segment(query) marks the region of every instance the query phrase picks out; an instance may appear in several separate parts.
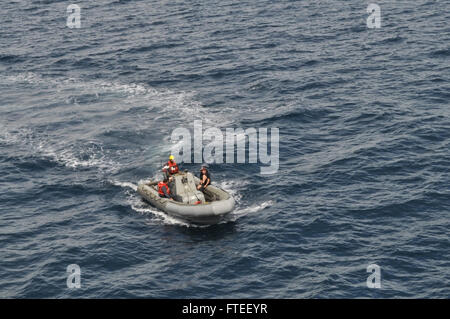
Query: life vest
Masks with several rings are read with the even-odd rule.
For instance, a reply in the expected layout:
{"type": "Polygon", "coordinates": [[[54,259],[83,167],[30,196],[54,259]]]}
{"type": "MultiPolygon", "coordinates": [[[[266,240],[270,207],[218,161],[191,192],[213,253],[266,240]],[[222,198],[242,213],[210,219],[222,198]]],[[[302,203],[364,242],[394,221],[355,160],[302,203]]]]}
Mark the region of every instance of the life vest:
{"type": "Polygon", "coordinates": [[[165,195],[163,191],[163,187],[166,187],[168,195],[169,193],[170,195],[170,189],[167,184],[163,182],[159,182],[158,185],[158,192],[161,196],[165,196],[165,195]]]}
{"type": "Polygon", "coordinates": [[[174,174],[178,173],[179,169],[177,164],[173,161],[169,161],[167,162],[168,170],[169,174],[174,174]]]}

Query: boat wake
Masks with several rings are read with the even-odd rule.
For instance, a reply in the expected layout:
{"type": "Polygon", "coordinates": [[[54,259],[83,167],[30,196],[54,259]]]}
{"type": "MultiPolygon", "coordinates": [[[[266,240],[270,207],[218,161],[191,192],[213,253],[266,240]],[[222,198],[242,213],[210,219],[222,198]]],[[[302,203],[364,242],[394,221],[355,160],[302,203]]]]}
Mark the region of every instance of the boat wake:
{"type": "Polygon", "coordinates": [[[124,188],[129,188],[135,191],[137,191],[138,186],[137,185],[130,182],[123,182],[111,180],[109,182],[113,185],[118,186],[124,188]]]}
{"type": "Polygon", "coordinates": [[[73,143],[69,143],[55,140],[57,138],[45,133],[38,133],[28,128],[10,132],[4,129],[0,134],[0,144],[14,146],[22,156],[31,157],[39,157],[69,168],[75,169],[80,168],[97,168],[99,171],[112,173],[121,168],[119,164],[110,159],[111,157],[104,148],[102,143],[94,140],[90,141],[78,141],[73,143]]]}
{"type": "MultiPolygon", "coordinates": [[[[110,180],[111,184],[125,189],[126,194],[127,198],[127,202],[132,209],[134,211],[142,215],[153,216],[146,219],[146,224],[151,225],[161,224],[170,225],[175,225],[188,227],[195,226],[183,221],[168,215],[161,211],[144,202],[140,196],[136,194],[138,185],[130,182],[125,182],[110,180]],[[129,191],[133,189],[133,192],[129,191]]],[[[145,180],[140,180],[138,184],[144,181],[145,180]]]]}
{"type": "MultiPolygon", "coordinates": [[[[197,225],[172,217],[143,201],[140,196],[136,193],[138,185],[131,182],[125,182],[113,180],[108,181],[113,185],[120,187],[124,189],[127,197],[127,201],[132,210],[142,215],[150,215],[151,218],[146,219],[146,224],[151,225],[163,224],[168,225],[174,225],[186,227],[210,227],[207,225],[197,225]]],[[[275,203],[270,200],[248,206],[242,200],[242,196],[239,190],[243,190],[248,183],[243,183],[240,181],[229,180],[219,183],[220,187],[230,193],[236,201],[236,209],[228,215],[220,224],[237,221],[240,218],[260,211],[271,206],[275,203]]],[[[144,181],[142,179],[138,184],[144,181]]]]}
{"type": "Polygon", "coordinates": [[[234,210],[231,214],[234,218],[233,221],[234,221],[241,217],[245,216],[249,214],[256,213],[268,207],[271,207],[274,203],[274,201],[270,200],[269,201],[265,201],[259,204],[255,204],[248,207],[238,209],[234,210]]]}
{"type": "Polygon", "coordinates": [[[228,216],[227,221],[235,221],[240,218],[250,214],[256,213],[264,209],[273,205],[274,201],[270,200],[248,206],[248,205],[243,198],[242,194],[244,194],[246,188],[251,183],[247,181],[237,180],[229,180],[219,183],[220,187],[222,188],[232,195],[236,202],[236,207],[234,211],[230,213],[229,218],[228,216]]]}
{"type": "MultiPolygon", "coordinates": [[[[118,83],[95,79],[86,80],[79,78],[52,78],[33,73],[21,73],[13,75],[6,75],[0,79],[0,84],[10,87],[23,86],[29,90],[37,92],[27,105],[12,105],[4,122],[5,126],[0,123],[0,145],[11,146],[17,156],[33,159],[42,159],[78,171],[86,171],[91,179],[94,172],[100,180],[108,180],[111,184],[126,189],[125,193],[132,209],[139,213],[152,215],[151,223],[175,224],[185,226],[195,226],[169,216],[145,203],[136,193],[137,185],[131,182],[111,181],[111,177],[118,174],[122,169],[134,169],[137,164],[129,160],[137,157],[135,153],[158,159],[159,154],[169,153],[170,142],[138,148],[123,149],[121,141],[116,139],[130,138],[139,141],[144,134],[151,134],[146,131],[151,121],[159,121],[155,116],[159,109],[176,111],[183,120],[201,119],[204,125],[212,125],[218,127],[227,124],[227,116],[222,111],[211,113],[205,119],[202,104],[195,100],[195,92],[188,92],[157,89],[141,83],[118,83]],[[58,110],[45,127],[29,115],[36,111],[44,110],[46,106],[53,110],[58,110]],[[111,130],[110,114],[120,118],[111,130]],[[89,124],[92,114],[96,115],[95,126],[89,124]],[[64,102],[75,105],[77,109],[64,107],[64,102]],[[24,120],[19,122],[10,120],[19,117],[24,120]],[[50,99],[54,94],[59,100],[50,99]],[[109,103],[112,98],[116,103],[109,103]]],[[[238,180],[228,180],[216,184],[221,188],[230,193],[236,201],[236,208],[230,215],[230,220],[234,221],[243,216],[260,211],[271,205],[271,201],[254,204],[242,199],[249,183],[238,180]]],[[[162,176],[154,176],[153,179],[160,179],[162,176]]],[[[166,112],[157,115],[164,117],[166,112]]]]}

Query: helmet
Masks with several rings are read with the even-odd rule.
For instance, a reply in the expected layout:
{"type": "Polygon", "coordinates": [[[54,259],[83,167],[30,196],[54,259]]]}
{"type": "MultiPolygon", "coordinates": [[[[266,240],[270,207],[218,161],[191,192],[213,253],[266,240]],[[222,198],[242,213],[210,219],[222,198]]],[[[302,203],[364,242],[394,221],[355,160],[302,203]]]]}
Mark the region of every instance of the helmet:
{"type": "Polygon", "coordinates": [[[170,155],[169,158],[169,160],[174,160],[174,156],[172,155],[170,155]]]}

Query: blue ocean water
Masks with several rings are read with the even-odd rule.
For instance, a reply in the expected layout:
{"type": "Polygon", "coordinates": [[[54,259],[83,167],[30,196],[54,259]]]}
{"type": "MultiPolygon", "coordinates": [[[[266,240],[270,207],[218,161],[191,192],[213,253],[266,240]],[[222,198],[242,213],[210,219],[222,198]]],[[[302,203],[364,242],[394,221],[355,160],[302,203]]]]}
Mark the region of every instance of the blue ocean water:
{"type": "MultiPolygon", "coordinates": [[[[75,0],[81,8],[81,29],[66,27],[68,1],[16,1],[2,2],[0,34],[0,298],[125,298],[129,297],[188,298],[448,298],[450,294],[450,171],[450,84],[450,2],[426,0],[408,1],[375,1],[381,8],[381,29],[367,29],[367,1],[212,1],[75,0]],[[280,128],[280,165],[277,174],[261,176],[258,165],[232,164],[211,165],[214,182],[232,193],[238,204],[229,222],[202,228],[172,218],[143,202],[134,190],[141,180],[152,177],[170,153],[170,134],[175,127],[192,128],[193,120],[202,120],[204,127],[280,128]],[[72,263],[81,267],[81,289],[68,289],[66,267],[72,263]],[[366,286],[368,264],[378,264],[381,270],[381,289],[371,289],[366,286]]],[[[182,168],[198,170],[198,164],[181,164],[182,168]]]]}

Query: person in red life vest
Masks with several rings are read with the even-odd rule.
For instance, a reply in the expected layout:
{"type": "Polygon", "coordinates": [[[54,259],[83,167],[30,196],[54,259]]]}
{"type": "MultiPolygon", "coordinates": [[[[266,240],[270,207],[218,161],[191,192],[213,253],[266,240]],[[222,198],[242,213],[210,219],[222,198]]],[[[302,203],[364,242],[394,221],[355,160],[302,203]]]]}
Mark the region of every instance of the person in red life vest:
{"type": "Polygon", "coordinates": [[[170,155],[169,160],[164,167],[163,170],[167,178],[170,176],[179,172],[179,170],[178,166],[174,160],[174,156],[172,155],[170,155]]]}
{"type": "Polygon", "coordinates": [[[203,192],[206,188],[211,182],[211,178],[209,173],[206,167],[204,166],[203,165],[200,171],[200,177],[199,175],[200,182],[198,186],[197,185],[197,189],[203,192]]]}
{"type": "Polygon", "coordinates": [[[158,192],[160,196],[160,197],[173,199],[171,194],[170,189],[168,185],[168,179],[165,178],[164,180],[158,183],[158,192]]]}

